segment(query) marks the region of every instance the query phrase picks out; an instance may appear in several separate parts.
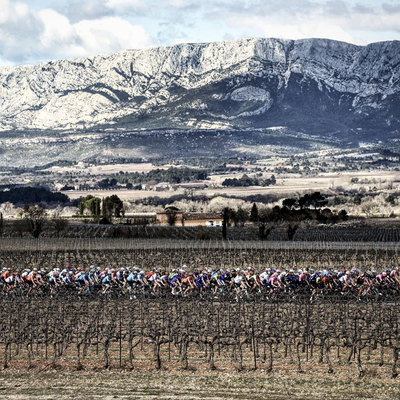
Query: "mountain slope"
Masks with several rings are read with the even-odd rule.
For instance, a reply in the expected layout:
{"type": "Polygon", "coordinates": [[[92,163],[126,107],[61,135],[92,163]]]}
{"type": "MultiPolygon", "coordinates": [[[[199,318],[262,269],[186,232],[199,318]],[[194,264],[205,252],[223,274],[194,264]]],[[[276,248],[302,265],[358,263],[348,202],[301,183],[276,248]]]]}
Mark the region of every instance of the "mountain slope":
{"type": "Polygon", "coordinates": [[[251,39],[207,44],[183,44],[171,47],[126,51],[110,55],[75,60],[53,61],[36,66],[0,67],[0,129],[4,131],[35,129],[51,130],[138,129],[246,129],[285,126],[292,130],[325,136],[343,137],[356,141],[362,138],[374,138],[385,139],[397,137],[400,127],[400,41],[375,43],[364,47],[323,39],[296,40],[251,39]]]}

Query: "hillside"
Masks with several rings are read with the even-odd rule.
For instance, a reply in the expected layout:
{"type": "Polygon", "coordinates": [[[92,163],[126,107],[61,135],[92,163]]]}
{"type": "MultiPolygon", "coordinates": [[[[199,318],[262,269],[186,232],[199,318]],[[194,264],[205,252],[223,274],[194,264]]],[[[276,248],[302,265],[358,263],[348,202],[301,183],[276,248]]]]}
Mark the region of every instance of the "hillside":
{"type": "MultiPolygon", "coordinates": [[[[0,140],[23,137],[27,140],[45,131],[50,143],[59,143],[59,133],[64,141],[70,141],[71,133],[104,132],[158,131],[175,130],[189,132],[217,130],[245,132],[264,131],[269,128],[276,131],[306,134],[343,145],[358,145],[359,141],[385,141],[398,138],[400,126],[400,45],[398,41],[374,43],[364,47],[325,39],[289,40],[267,39],[251,39],[207,44],[181,44],[176,46],[141,50],[129,50],[114,54],[74,60],[53,61],[34,66],[0,67],[0,140]]],[[[80,144],[88,154],[94,149],[80,144]]],[[[127,147],[138,149],[139,144],[135,142],[127,147]]],[[[9,145],[3,142],[3,149],[9,145]]]]}

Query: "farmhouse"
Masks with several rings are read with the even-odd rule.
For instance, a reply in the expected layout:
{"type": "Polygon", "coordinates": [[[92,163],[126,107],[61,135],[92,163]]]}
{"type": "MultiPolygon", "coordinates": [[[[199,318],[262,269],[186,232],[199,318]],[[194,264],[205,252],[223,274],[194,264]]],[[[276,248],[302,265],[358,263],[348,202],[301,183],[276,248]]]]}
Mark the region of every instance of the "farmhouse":
{"type": "Polygon", "coordinates": [[[206,226],[211,227],[222,226],[223,218],[221,214],[217,213],[186,213],[183,215],[184,221],[184,226],[206,226]]]}
{"type": "Polygon", "coordinates": [[[183,213],[179,211],[167,211],[163,212],[157,212],[156,222],[158,225],[165,226],[169,225],[180,226],[204,226],[211,227],[222,226],[223,218],[221,214],[217,213],[183,213]]]}
{"type": "Polygon", "coordinates": [[[129,224],[138,225],[152,225],[156,224],[157,218],[157,214],[154,212],[150,212],[148,213],[139,213],[125,214],[125,222],[129,224]]]}
{"type": "Polygon", "coordinates": [[[156,217],[156,223],[157,225],[166,226],[168,225],[181,226],[183,225],[183,212],[177,211],[165,211],[163,212],[157,212],[156,217]]]}
{"type": "Polygon", "coordinates": [[[161,182],[157,184],[153,187],[153,190],[160,192],[161,191],[167,191],[172,190],[172,185],[167,182],[161,182]]]}

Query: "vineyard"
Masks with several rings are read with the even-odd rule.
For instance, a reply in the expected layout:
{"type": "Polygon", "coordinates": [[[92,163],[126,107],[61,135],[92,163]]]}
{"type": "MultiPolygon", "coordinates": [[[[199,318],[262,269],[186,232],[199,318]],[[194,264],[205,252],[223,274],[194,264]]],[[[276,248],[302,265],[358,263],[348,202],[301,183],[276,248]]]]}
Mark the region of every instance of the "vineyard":
{"type": "Polygon", "coordinates": [[[318,269],[326,267],[339,268],[343,266],[358,268],[362,270],[376,270],[397,267],[399,263],[400,247],[398,243],[390,242],[288,242],[238,241],[200,241],[117,239],[47,239],[43,240],[2,238],[0,242],[0,268],[16,267],[20,269],[27,268],[49,268],[58,267],[62,268],[66,265],[87,268],[91,265],[102,267],[118,268],[122,266],[139,266],[144,269],[159,268],[179,268],[185,264],[190,269],[202,267],[241,268],[254,267],[257,272],[266,267],[282,268],[291,267],[301,268],[308,267],[318,269]]]}
{"type": "MultiPolygon", "coordinates": [[[[48,223],[44,228],[41,237],[48,239],[59,236],[74,238],[106,238],[110,239],[123,238],[177,240],[221,240],[223,231],[219,228],[211,228],[203,226],[191,227],[183,226],[119,225],[102,225],[86,223],[71,223],[64,231],[58,232],[48,223]]],[[[302,242],[308,241],[316,242],[320,241],[327,242],[400,242],[400,223],[395,219],[386,221],[379,220],[373,221],[352,221],[344,222],[333,225],[296,224],[294,221],[292,225],[299,225],[293,237],[293,241],[302,242]]],[[[260,233],[258,225],[249,224],[242,227],[230,226],[227,232],[227,239],[235,241],[240,240],[251,241],[260,240],[260,233]]],[[[267,226],[272,229],[264,240],[271,241],[288,241],[287,226],[277,223],[271,224],[267,226]]],[[[7,222],[4,228],[3,237],[13,237],[17,239],[22,236],[29,236],[29,232],[22,232],[11,223],[7,222]]]]}
{"type": "MultiPolygon", "coordinates": [[[[0,390],[4,386],[10,395],[15,392],[1,377],[21,375],[25,378],[33,372],[45,378],[55,370],[54,380],[58,382],[62,376],[58,371],[62,370],[74,380],[84,375],[89,382],[97,382],[95,372],[124,374],[124,381],[134,382],[141,399],[151,387],[157,398],[163,398],[164,384],[175,389],[169,398],[182,397],[178,375],[191,382],[198,375],[194,388],[208,376],[211,392],[222,394],[203,398],[248,398],[248,393],[242,389],[256,381],[264,394],[272,391],[265,382],[277,382],[276,393],[283,391],[283,379],[301,391],[309,381],[328,382],[339,391],[344,390],[346,381],[357,378],[371,394],[378,382],[384,390],[375,398],[391,398],[398,396],[397,386],[391,386],[399,372],[400,330],[400,297],[375,301],[337,301],[333,298],[277,300],[240,298],[232,299],[159,297],[147,298],[63,297],[10,296],[2,295],[0,300],[0,390]],[[221,376],[238,383],[221,389],[221,376]],[[148,376],[152,382],[143,386],[148,376]]],[[[396,268],[399,264],[399,245],[393,242],[302,242],[272,241],[168,240],[53,238],[43,240],[2,238],[0,242],[0,267],[49,269],[69,265],[86,268],[92,265],[103,267],[139,266],[144,269],[159,268],[179,268],[185,264],[189,268],[253,268],[260,272],[267,266],[273,268],[357,268],[364,271],[396,268]]],[[[321,398],[332,395],[331,388],[323,387],[321,398]]],[[[36,391],[43,395],[56,392],[37,387],[36,391]]],[[[115,383],[116,393],[128,387],[115,383]]],[[[255,390],[251,398],[266,398],[255,390]]],[[[117,381],[116,374],[108,379],[117,381]]]]}
{"type": "Polygon", "coordinates": [[[65,364],[80,369],[85,368],[85,362],[98,368],[140,368],[151,362],[155,369],[161,369],[164,364],[178,366],[187,369],[206,364],[211,371],[223,365],[238,370],[263,368],[269,373],[283,360],[294,365],[299,373],[310,363],[319,363],[328,373],[332,373],[343,364],[354,364],[354,373],[361,377],[373,359],[384,373],[396,378],[398,373],[400,310],[398,305],[388,304],[291,304],[195,302],[190,301],[76,302],[61,303],[51,302],[19,301],[1,304],[0,341],[2,347],[3,367],[15,366],[32,368],[37,363],[45,361],[53,367],[65,364]]]}
{"type": "MultiPolygon", "coordinates": [[[[222,236],[221,228],[211,229],[207,227],[157,226],[126,226],[122,225],[114,226],[94,226],[82,225],[73,225],[64,234],[69,237],[130,238],[159,239],[192,240],[220,240],[222,236]]],[[[321,225],[299,226],[292,240],[301,242],[305,241],[344,242],[400,242],[400,226],[396,225],[392,226],[365,226],[359,223],[350,222],[331,226],[321,225]]],[[[229,227],[227,235],[228,239],[233,240],[259,240],[259,227],[248,225],[244,227],[229,227]]],[[[266,240],[271,241],[288,241],[287,227],[277,224],[271,231],[266,240]]],[[[51,237],[53,233],[49,232],[47,236],[51,237]]]]}

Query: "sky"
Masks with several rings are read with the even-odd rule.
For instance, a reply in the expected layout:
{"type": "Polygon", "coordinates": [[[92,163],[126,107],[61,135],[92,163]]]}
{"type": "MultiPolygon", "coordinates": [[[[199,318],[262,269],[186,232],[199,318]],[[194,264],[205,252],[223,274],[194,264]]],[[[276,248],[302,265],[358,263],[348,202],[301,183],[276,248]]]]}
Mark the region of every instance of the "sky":
{"type": "Polygon", "coordinates": [[[76,58],[108,53],[129,49],[171,45],[189,42],[206,42],[257,37],[269,37],[295,39],[315,37],[339,40],[361,45],[384,40],[400,40],[400,0],[200,0],[0,0],[0,65],[13,65],[34,64],[56,59],[76,58]]]}

